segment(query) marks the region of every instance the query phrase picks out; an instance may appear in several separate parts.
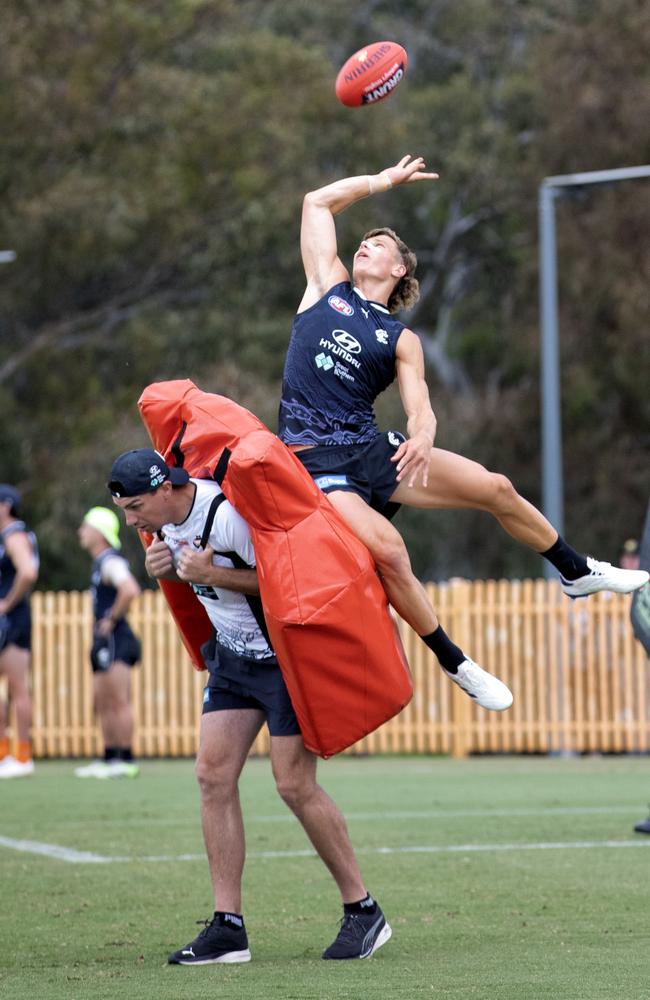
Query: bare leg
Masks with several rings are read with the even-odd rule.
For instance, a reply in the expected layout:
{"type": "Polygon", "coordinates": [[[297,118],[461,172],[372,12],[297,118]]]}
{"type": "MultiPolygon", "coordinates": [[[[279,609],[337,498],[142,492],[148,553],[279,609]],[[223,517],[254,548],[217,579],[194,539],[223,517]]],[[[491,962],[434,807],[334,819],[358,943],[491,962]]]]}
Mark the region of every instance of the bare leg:
{"type": "Polygon", "coordinates": [[[100,721],[105,746],[124,748],[131,747],[133,738],[133,716],[130,697],[131,687],[130,667],[121,661],[115,661],[108,671],[94,674],[95,705],[100,721]]]}
{"type": "Polygon", "coordinates": [[[442,449],[432,448],[427,488],[418,483],[409,488],[405,481],[399,483],[390,500],[414,507],[443,509],[468,508],[485,510],[495,517],[507,533],[520,542],[541,553],[550,548],[558,538],[558,532],[535,507],[518,494],[511,482],[503,475],[490,472],[478,463],[442,449]]]}
{"type": "Polygon", "coordinates": [[[412,571],[407,549],[399,533],[385,517],[374,510],[358,495],[344,491],[333,491],[328,494],[328,498],[347,522],[354,534],[366,545],[374,559],[389,601],[400,616],[421,636],[431,634],[438,626],[438,621],[425,590],[412,571]]]}
{"type": "Polygon", "coordinates": [[[241,883],[245,857],[245,836],[238,789],[238,780],[252,744],[264,720],[263,712],[252,709],[236,709],[212,712],[203,715],[201,720],[200,745],[196,768],[201,795],[201,809],[202,825],[213,889],[215,910],[241,914],[241,883]]]}
{"type": "Polygon", "coordinates": [[[367,894],[349,836],[345,820],[337,806],[316,781],[317,758],[306,750],[300,736],[271,737],[271,758],[273,771],[279,794],[299,820],[318,854],[336,881],[344,903],[356,902],[364,898],[367,894]]]}
{"type": "Polygon", "coordinates": [[[334,491],[328,494],[328,498],[341,514],[357,537],[365,544],[373,557],[389,601],[398,613],[425,642],[449,677],[482,707],[492,710],[504,710],[512,704],[512,694],[502,682],[485,671],[468,657],[462,649],[454,644],[441,628],[423,586],[413,574],[407,550],[400,535],[385,517],[373,510],[356,494],[343,491],[334,491]]]}
{"type": "MultiPolygon", "coordinates": [[[[16,719],[17,737],[20,742],[28,742],[30,738],[32,719],[32,705],[29,682],[30,652],[13,644],[9,644],[0,655],[0,673],[7,677],[9,702],[13,707],[16,719]]],[[[7,720],[7,711],[3,713],[5,727],[7,720]]]]}
{"type": "Polygon", "coordinates": [[[484,510],[492,514],[504,529],[516,540],[541,554],[546,554],[560,574],[562,587],[569,596],[578,597],[601,591],[629,593],[645,585],[649,578],[647,572],[619,568],[583,556],[559,537],[557,531],[535,507],[518,494],[511,482],[503,475],[492,473],[479,464],[450,452],[433,448],[430,453],[427,487],[417,484],[409,488],[406,479],[399,483],[391,498],[394,501],[421,508],[471,508],[484,510]]]}

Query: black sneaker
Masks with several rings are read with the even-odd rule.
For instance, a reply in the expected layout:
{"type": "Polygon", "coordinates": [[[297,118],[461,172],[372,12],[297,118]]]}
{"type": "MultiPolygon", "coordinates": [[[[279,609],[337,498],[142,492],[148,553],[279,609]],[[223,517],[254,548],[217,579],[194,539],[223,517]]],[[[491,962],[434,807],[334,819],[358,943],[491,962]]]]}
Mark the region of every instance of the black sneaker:
{"type": "Polygon", "coordinates": [[[168,964],[195,965],[222,963],[243,963],[251,960],[246,931],[244,927],[238,928],[220,923],[218,916],[210,920],[196,922],[205,925],[197,937],[183,948],[171,954],[168,959],[168,964]]]}
{"type": "Polygon", "coordinates": [[[339,932],[335,940],[322,955],[322,959],[362,959],[370,957],[375,951],[390,939],[392,931],[381,910],[378,906],[374,914],[367,914],[345,913],[342,919],[339,932]]]}
{"type": "Polygon", "coordinates": [[[637,824],[634,827],[635,832],[650,834],[650,816],[645,820],[641,821],[637,824]]]}

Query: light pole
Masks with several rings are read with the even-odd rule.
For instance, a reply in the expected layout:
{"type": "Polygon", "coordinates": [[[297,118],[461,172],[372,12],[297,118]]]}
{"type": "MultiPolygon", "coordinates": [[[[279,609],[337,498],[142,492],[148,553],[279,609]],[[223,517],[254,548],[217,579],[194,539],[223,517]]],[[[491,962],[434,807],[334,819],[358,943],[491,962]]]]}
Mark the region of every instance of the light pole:
{"type": "MultiPolygon", "coordinates": [[[[543,513],[562,535],[564,528],[564,498],[562,464],[561,402],[560,379],[557,268],[557,255],[555,225],[555,201],[566,189],[650,177],[650,165],[545,177],[540,186],[538,201],[539,227],[541,363],[542,445],[542,475],[543,513]]],[[[545,561],[545,575],[550,578],[555,576],[553,567],[545,561]]]]}

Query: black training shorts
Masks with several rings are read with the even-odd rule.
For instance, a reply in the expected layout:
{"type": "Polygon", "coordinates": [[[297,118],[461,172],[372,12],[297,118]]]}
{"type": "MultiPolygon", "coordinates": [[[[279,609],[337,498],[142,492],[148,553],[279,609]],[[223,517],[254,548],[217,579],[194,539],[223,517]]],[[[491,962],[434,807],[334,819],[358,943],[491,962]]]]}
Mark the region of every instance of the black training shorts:
{"type": "Polygon", "coordinates": [[[321,490],[325,493],[341,490],[356,493],[372,508],[389,518],[393,517],[401,505],[389,502],[398,485],[396,464],[390,460],[405,438],[400,432],[389,431],[378,435],[368,443],[353,445],[318,446],[294,452],[305,467],[321,490]]]}
{"type": "Polygon", "coordinates": [[[27,651],[31,651],[31,633],[32,627],[30,607],[27,601],[23,600],[3,617],[0,647],[0,652],[10,645],[14,645],[27,651]]]}
{"type": "Polygon", "coordinates": [[[205,661],[209,674],[209,681],[204,691],[203,704],[203,714],[219,711],[238,709],[255,709],[264,712],[271,736],[287,736],[300,735],[300,729],[277,659],[255,660],[238,655],[217,643],[213,658],[206,657],[205,661]]]}
{"type": "Polygon", "coordinates": [[[121,620],[116,625],[112,633],[106,639],[96,635],[90,653],[90,657],[93,673],[104,673],[108,671],[114,662],[118,661],[132,667],[141,659],[141,644],[126,621],[121,620]]]}

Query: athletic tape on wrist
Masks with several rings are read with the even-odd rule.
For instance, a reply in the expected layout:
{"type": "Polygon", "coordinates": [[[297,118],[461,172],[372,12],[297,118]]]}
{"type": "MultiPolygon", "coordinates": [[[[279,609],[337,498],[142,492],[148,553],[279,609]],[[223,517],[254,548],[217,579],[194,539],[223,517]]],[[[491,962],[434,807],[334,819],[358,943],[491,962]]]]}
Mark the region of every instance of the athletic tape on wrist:
{"type": "Polygon", "coordinates": [[[386,171],[382,171],[379,175],[367,175],[368,185],[370,195],[389,190],[393,186],[390,178],[386,171]],[[386,186],[382,186],[381,182],[382,178],[386,186]]]}

